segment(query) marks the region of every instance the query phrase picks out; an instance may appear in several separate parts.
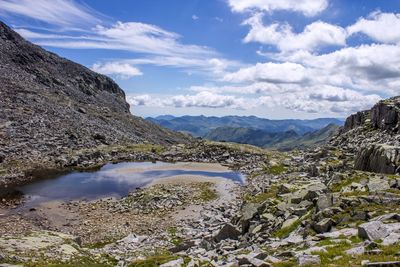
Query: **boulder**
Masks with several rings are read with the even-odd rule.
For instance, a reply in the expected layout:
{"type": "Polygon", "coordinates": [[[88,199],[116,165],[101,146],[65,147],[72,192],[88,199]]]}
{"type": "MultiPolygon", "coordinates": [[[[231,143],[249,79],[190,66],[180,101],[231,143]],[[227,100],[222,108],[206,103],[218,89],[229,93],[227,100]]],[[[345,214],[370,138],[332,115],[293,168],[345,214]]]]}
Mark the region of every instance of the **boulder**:
{"type": "Polygon", "coordinates": [[[241,230],[240,232],[236,227],[229,223],[225,224],[214,238],[215,242],[219,242],[226,239],[230,239],[237,240],[241,234],[241,230]]]}
{"type": "Polygon", "coordinates": [[[244,233],[248,232],[250,226],[250,222],[258,213],[258,209],[263,205],[256,203],[248,203],[244,205],[243,205],[241,209],[241,214],[242,214],[240,218],[239,223],[241,226],[242,233],[244,233]]]}
{"type": "Polygon", "coordinates": [[[332,206],[333,204],[333,198],[332,194],[323,194],[319,196],[316,204],[317,206],[317,211],[321,211],[332,206]]]}
{"type": "Polygon", "coordinates": [[[168,262],[160,265],[160,267],[180,267],[184,264],[184,260],[181,258],[179,258],[179,259],[168,262]]]}
{"type": "Polygon", "coordinates": [[[358,170],[380,173],[394,174],[400,165],[400,147],[381,144],[373,144],[360,149],[355,158],[355,169],[358,170]]]}
{"type": "Polygon", "coordinates": [[[282,228],[286,228],[291,226],[299,220],[299,217],[297,216],[293,216],[291,217],[284,222],[281,227],[282,228]]]}
{"type": "Polygon", "coordinates": [[[399,243],[400,239],[400,233],[391,233],[383,239],[382,244],[382,245],[386,246],[388,245],[392,245],[398,243],[399,243]]]}
{"type": "Polygon", "coordinates": [[[325,218],[323,219],[317,223],[313,224],[313,229],[318,233],[322,233],[329,232],[334,224],[334,221],[330,218],[325,218]]]}
{"type": "Polygon", "coordinates": [[[358,235],[359,237],[364,239],[368,239],[372,241],[381,239],[381,240],[385,238],[389,233],[387,227],[380,221],[372,221],[359,225],[358,228],[358,235]]]}
{"type": "Polygon", "coordinates": [[[317,255],[311,255],[303,254],[305,255],[300,255],[297,260],[300,267],[301,266],[310,266],[314,265],[319,266],[321,263],[320,257],[317,255]]]}
{"type": "Polygon", "coordinates": [[[369,192],[373,192],[382,191],[390,189],[390,186],[387,180],[375,177],[371,178],[370,178],[368,183],[367,185],[369,192]]]}

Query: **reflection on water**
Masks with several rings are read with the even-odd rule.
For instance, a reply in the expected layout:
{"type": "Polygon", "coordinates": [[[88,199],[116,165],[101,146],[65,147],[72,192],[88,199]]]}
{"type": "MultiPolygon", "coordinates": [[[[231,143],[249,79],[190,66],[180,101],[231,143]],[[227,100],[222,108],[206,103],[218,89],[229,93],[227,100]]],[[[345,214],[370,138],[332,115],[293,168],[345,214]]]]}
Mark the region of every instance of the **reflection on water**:
{"type": "Polygon", "coordinates": [[[187,168],[182,168],[182,165],[176,164],[159,162],[155,163],[147,162],[129,163],[107,164],[99,170],[94,172],[74,172],[64,175],[57,176],[50,179],[42,180],[17,188],[20,191],[28,197],[28,202],[33,203],[55,200],[90,199],[113,196],[118,197],[126,196],[128,193],[136,188],[144,186],[150,183],[154,180],[179,175],[191,175],[218,178],[218,177],[228,179],[236,182],[243,183],[245,178],[239,173],[234,171],[215,172],[213,171],[204,171],[187,168]],[[161,169],[166,166],[168,169],[161,169]]]}

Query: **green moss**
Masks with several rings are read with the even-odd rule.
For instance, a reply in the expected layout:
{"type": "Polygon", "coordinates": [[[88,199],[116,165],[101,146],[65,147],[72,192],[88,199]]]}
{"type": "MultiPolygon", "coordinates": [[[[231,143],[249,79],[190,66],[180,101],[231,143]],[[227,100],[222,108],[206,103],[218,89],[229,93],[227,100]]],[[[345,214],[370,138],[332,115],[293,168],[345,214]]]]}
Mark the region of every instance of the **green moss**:
{"type": "Polygon", "coordinates": [[[198,185],[199,193],[200,191],[199,198],[200,200],[204,202],[208,202],[214,200],[218,198],[218,195],[215,189],[211,188],[213,184],[209,183],[202,183],[198,185]]]}
{"type": "Polygon", "coordinates": [[[287,171],[287,167],[281,164],[277,165],[275,165],[267,168],[265,169],[265,173],[271,174],[273,175],[277,175],[285,173],[287,171]]]}
{"type": "Polygon", "coordinates": [[[365,178],[366,180],[368,177],[368,175],[364,173],[360,172],[357,172],[352,175],[352,176],[337,183],[332,184],[331,186],[331,190],[334,192],[340,192],[342,189],[343,188],[352,184],[353,183],[358,183],[363,179],[365,178]]]}
{"type": "Polygon", "coordinates": [[[178,257],[168,252],[164,251],[162,252],[158,252],[152,256],[148,256],[147,258],[143,260],[139,260],[132,263],[128,266],[135,267],[156,267],[167,262],[172,261],[178,259],[178,257]]]}
{"type": "Polygon", "coordinates": [[[52,260],[39,259],[38,261],[34,262],[26,262],[25,261],[24,266],[31,267],[109,267],[114,266],[118,263],[115,259],[105,256],[103,256],[102,260],[96,260],[89,257],[79,257],[74,259],[70,261],[63,262],[51,259],[52,260]]]}
{"type": "Polygon", "coordinates": [[[180,245],[183,242],[182,238],[177,235],[177,228],[175,227],[171,227],[167,229],[167,231],[169,235],[170,239],[169,241],[176,246],[180,245]]]}
{"type": "Polygon", "coordinates": [[[266,192],[260,193],[254,196],[252,196],[248,194],[244,195],[244,199],[248,202],[255,203],[261,203],[265,201],[270,199],[277,198],[278,188],[276,185],[272,185],[266,192]]]}
{"type": "Polygon", "coordinates": [[[287,227],[283,228],[282,228],[274,232],[273,235],[275,237],[282,238],[280,239],[288,237],[290,234],[292,232],[298,228],[301,223],[301,221],[300,219],[296,221],[291,225],[287,227]]]}

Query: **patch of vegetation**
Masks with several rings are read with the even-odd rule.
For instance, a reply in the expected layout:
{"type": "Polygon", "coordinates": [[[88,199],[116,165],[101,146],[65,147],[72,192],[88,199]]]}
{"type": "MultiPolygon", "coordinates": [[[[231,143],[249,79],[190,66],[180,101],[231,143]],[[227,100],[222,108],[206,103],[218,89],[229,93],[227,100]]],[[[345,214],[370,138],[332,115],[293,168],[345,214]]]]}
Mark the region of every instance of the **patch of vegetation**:
{"type": "Polygon", "coordinates": [[[346,255],[345,251],[353,247],[351,244],[343,243],[339,243],[334,246],[330,246],[325,248],[327,252],[318,252],[312,253],[320,256],[321,260],[321,266],[361,266],[361,261],[368,260],[372,262],[376,262],[395,261],[399,260],[400,258],[397,254],[400,248],[400,244],[393,245],[387,246],[383,246],[379,245],[379,249],[383,250],[381,254],[371,255],[346,255]]]}
{"type": "Polygon", "coordinates": [[[356,172],[350,177],[339,182],[340,183],[335,183],[331,185],[331,190],[334,192],[340,192],[342,189],[343,188],[352,184],[353,183],[358,183],[363,179],[367,179],[368,177],[369,176],[365,173],[361,172],[356,172]]]}
{"type": "Polygon", "coordinates": [[[278,164],[278,165],[271,166],[265,169],[265,173],[275,175],[283,174],[283,173],[287,172],[288,168],[282,164],[278,164]]]}
{"type": "Polygon", "coordinates": [[[177,235],[177,228],[175,227],[171,227],[167,229],[167,231],[169,235],[170,239],[169,241],[176,246],[180,245],[183,242],[182,238],[177,235]]]}
{"type": "Polygon", "coordinates": [[[275,267],[293,267],[299,265],[294,261],[282,261],[284,262],[273,263],[272,266],[275,267]]]}
{"type": "Polygon", "coordinates": [[[149,256],[143,260],[139,260],[134,262],[129,265],[131,267],[157,267],[164,263],[178,259],[178,257],[166,251],[159,251],[154,254],[155,255],[149,256]]]}
{"type": "Polygon", "coordinates": [[[272,185],[267,192],[263,192],[258,194],[254,196],[252,196],[248,194],[244,195],[244,199],[248,202],[253,203],[261,203],[269,199],[277,198],[278,188],[278,186],[276,185],[272,185]]]}
{"type": "Polygon", "coordinates": [[[118,263],[115,259],[108,257],[103,256],[102,260],[95,260],[90,257],[77,257],[70,261],[63,262],[59,260],[49,259],[47,260],[43,259],[39,259],[38,261],[34,262],[24,262],[24,266],[31,267],[109,267],[114,266],[118,263]]]}
{"type": "Polygon", "coordinates": [[[280,229],[274,232],[273,235],[275,237],[282,238],[280,239],[288,237],[290,234],[291,233],[299,227],[301,223],[301,219],[298,219],[291,225],[287,227],[283,228],[280,229]]]}
{"type": "Polygon", "coordinates": [[[212,184],[210,183],[201,183],[198,185],[198,189],[200,193],[199,195],[199,199],[204,202],[208,202],[214,200],[218,198],[218,195],[215,189],[212,188],[212,184]]]}

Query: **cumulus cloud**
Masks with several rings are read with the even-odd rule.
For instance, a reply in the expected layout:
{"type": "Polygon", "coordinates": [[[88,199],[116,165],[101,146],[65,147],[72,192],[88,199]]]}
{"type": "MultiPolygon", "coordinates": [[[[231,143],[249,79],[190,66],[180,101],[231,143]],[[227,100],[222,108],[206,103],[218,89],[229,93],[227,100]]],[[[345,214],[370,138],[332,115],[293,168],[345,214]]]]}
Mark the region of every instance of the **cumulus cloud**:
{"type": "Polygon", "coordinates": [[[328,7],[328,0],[272,0],[228,0],[229,5],[234,12],[244,12],[256,10],[257,11],[262,11],[271,12],[276,11],[283,10],[302,13],[306,16],[314,16],[318,14],[324,10],[328,7]]]}
{"type": "Polygon", "coordinates": [[[108,62],[106,63],[97,63],[92,66],[92,70],[106,75],[115,75],[123,79],[127,79],[135,76],[139,76],[143,73],[137,68],[131,65],[126,63],[112,62],[108,62]]]}
{"type": "Polygon", "coordinates": [[[254,66],[242,68],[236,72],[230,73],[225,75],[224,78],[225,81],[234,82],[238,82],[261,81],[273,83],[299,83],[304,81],[308,79],[307,71],[302,65],[295,63],[288,62],[280,63],[276,63],[269,62],[265,63],[258,63],[254,66]]]}
{"type": "Polygon", "coordinates": [[[179,108],[190,107],[213,108],[222,108],[243,109],[247,109],[251,108],[255,106],[255,101],[250,99],[229,95],[224,95],[211,92],[207,91],[203,91],[193,95],[188,94],[186,95],[179,95],[171,96],[167,98],[163,97],[163,98],[155,96],[144,95],[128,96],[128,102],[133,106],[143,106],[166,107],[172,107],[179,108]]]}
{"type": "Polygon", "coordinates": [[[400,28],[400,14],[390,13],[374,12],[369,15],[368,18],[361,18],[354,24],[348,27],[349,34],[360,33],[365,34],[370,37],[374,40],[379,42],[393,44],[400,44],[400,33],[398,29],[400,28]]]}
{"type": "Polygon", "coordinates": [[[270,44],[275,46],[282,51],[303,50],[307,50],[311,51],[320,47],[333,45],[340,46],[344,46],[346,43],[346,39],[347,35],[346,30],[341,27],[320,21],[313,22],[305,27],[303,32],[299,33],[294,33],[292,27],[286,23],[276,23],[266,26],[264,25],[262,20],[263,14],[259,13],[244,21],[244,25],[250,25],[251,29],[244,39],[244,42],[258,42],[264,44],[270,44]]]}

